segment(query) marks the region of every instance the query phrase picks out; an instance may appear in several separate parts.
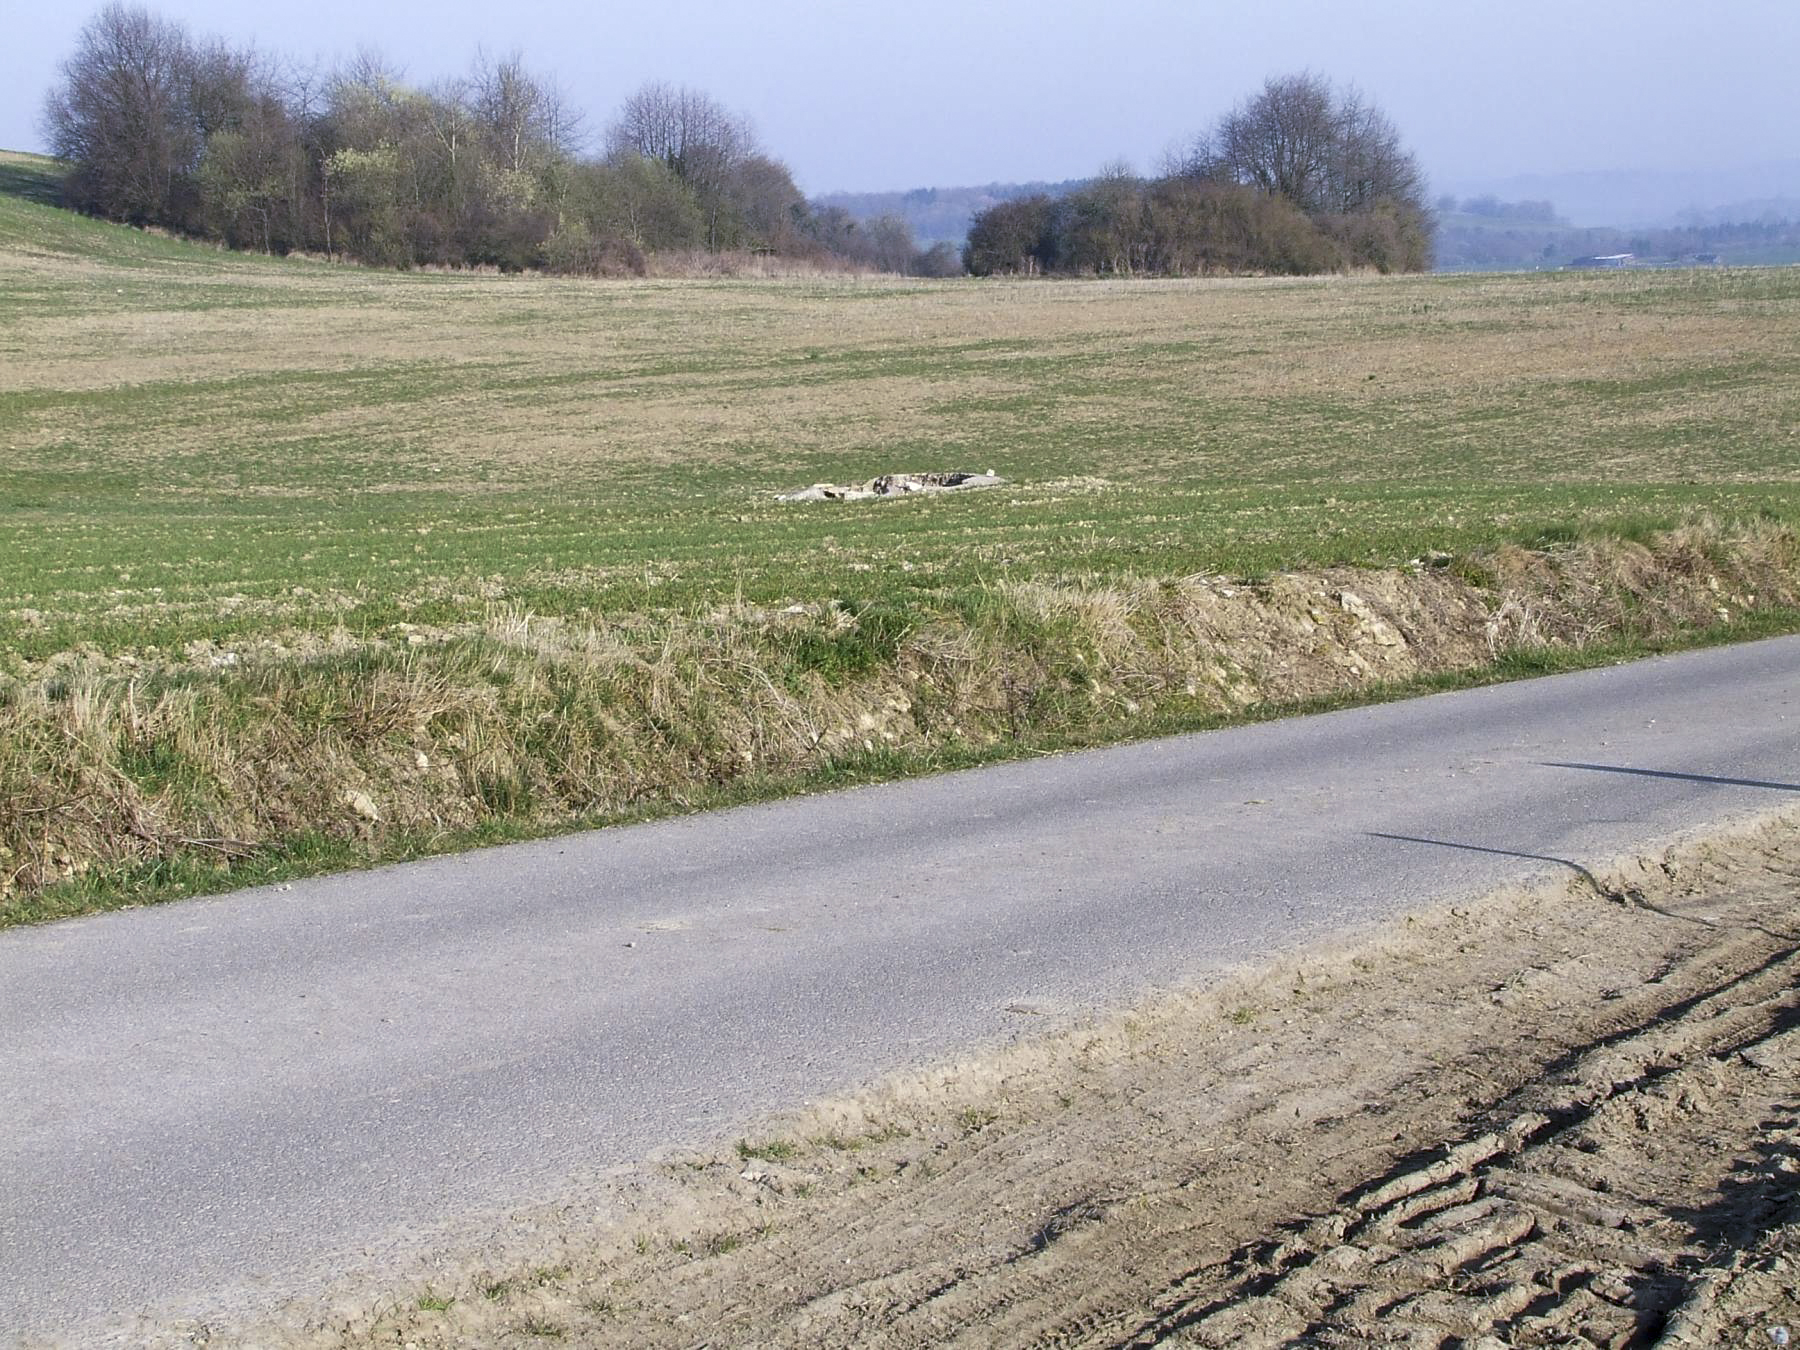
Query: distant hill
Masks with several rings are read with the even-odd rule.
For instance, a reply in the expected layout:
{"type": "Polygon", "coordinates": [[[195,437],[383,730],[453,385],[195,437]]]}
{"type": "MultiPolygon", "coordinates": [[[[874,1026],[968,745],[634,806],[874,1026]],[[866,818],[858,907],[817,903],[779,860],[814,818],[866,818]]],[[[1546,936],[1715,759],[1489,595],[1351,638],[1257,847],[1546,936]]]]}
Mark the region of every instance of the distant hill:
{"type": "Polygon", "coordinates": [[[1584,257],[1629,253],[1641,264],[1779,265],[1800,262],[1800,211],[1789,217],[1759,216],[1676,226],[1627,228],[1573,225],[1552,213],[1536,220],[1507,207],[1548,207],[1546,202],[1498,203],[1487,197],[1486,204],[1501,210],[1467,210],[1468,206],[1485,204],[1480,200],[1464,203],[1461,210],[1439,210],[1435,243],[1436,267],[1441,271],[1558,269],[1584,257]]]}
{"type": "Polygon", "coordinates": [[[1678,214],[1673,223],[1680,226],[1710,226],[1730,224],[1800,220],[1800,195],[1756,198],[1707,208],[1690,208],[1678,214]]]}
{"type": "Polygon", "coordinates": [[[965,241],[971,221],[976,214],[1000,202],[1038,194],[1061,196],[1081,186],[1088,180],[1078,179],[1055,182],[1001,183],[964,187],[918,188],[901,191],[824,194],[813,199],[818,208],[839,207],[858,220],[872,220],[888,214],[901,217],[911,227],[915,241],[923,248],[942,241],[959,246],[965,241]]]}
{"type": "Polygon", "coordinates": [[[1800,218],[1800,159],[1740,167],[1677,171],[1619,169],[1497,177],[1446,178],[1439,186],[1460,198],[1490,195],[1509,200],[1550,199],[1574,225],[1632,228],[1718,223],[1767,219],[1772,205],[1778,218],[1800,218]]]}

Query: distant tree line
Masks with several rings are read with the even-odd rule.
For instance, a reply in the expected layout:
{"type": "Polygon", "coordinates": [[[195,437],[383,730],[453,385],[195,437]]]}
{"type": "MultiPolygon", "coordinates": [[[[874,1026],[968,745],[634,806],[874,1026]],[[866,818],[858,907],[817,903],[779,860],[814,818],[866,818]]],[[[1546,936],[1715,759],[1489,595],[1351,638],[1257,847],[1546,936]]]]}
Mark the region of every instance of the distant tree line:
{"type": "Polygon", "coordinates": [[[953,243],[959,252],[968,234],[971,220],[977,213],[1001,202],[1036,195],[1060,197],[1086,184],[1087,179],[1073,179],[1060,182],[996,183],[974,186],[917,188],[900,191],[872,192],[833,192],[814,199],[816,207],[841,206],[855,218],[870,219],[885,215],[898,216],[908,223],[920,241],[953,243]]]}
{"type": "Polygon", "coordinates": [[[1304,274],[1365,268],[1386,272],[1427,270],[1432,264],[1432,218],[1423,198],[1425,178],[1388,117],[1355,90],[1339,90],[1320,75],[1305,73],[1274,78],[1166,162],[1161,176],[1147,181],[1116,165],[1067,195],[1042,194],[996,204],[973,219],[963,259],[976,275],[1009,274],[1186,275],[1253,272],[1304,274]]]}
{"type": "Polygon", "coordinates": [[[206,36],[135,4],[111,3],[87,22],[45,102],[43,124],[53,152],[68,164],[65,203],[108,219],[171,230],[265,253],[315,252],[389,266],[450,265],[604,274],[641,273],[651,253],[751,251],[922,275],[1017,273],[1162,274],[1423,269],[1431,264],[1431,228],[1418,167],[1384,113],[1312,73],[1276,78],[1169,160],[1154,181],[1117,166],[1063,194],[1039,193],[997,203],[975,217],[963,251],[944,241],[922,250],[898,212],[860,221],[839,205],[810,204],[743,118],[701,91],[650,82],[631,94],[595,136],[567,94],[514,55],[477,55],[466,75],[417,88],[373,53],[321,72],[206,36]]]}
{"type": "Polygon", "coordinates": [[[320,252],[387,266],[453,265],[608,274],[642,272],[648,252],[749,251],[844,262],[898,272],[960,272],[955,249],[918,250],[899,218],[858,223],[841,210],[812,210],[784,164],[763,150],[746,120],[699,91],[651,82],[626,99],[589,154],[583,116],[555,83],[529,70],[519,56],[477,56],[466,76],[418,88],[370,53],[332,71],[310,71],[219,39],[196,37],[182,25],[135,5],[114,3],[89,20],[45,101],[43,124],[53,152],[70,166],[63,191],[68,205],[112,220],[167,229],[268,253],[320,252]]]}

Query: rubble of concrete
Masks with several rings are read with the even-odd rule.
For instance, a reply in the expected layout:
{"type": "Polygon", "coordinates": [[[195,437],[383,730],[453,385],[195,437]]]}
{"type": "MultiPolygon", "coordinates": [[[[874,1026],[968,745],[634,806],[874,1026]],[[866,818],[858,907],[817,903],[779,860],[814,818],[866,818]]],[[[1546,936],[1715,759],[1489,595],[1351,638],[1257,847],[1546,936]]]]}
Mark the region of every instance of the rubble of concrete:
{"type": "Polygon", "coordinates": [[[1007,481],[990,471],[982,473],[955,472],[894,473],[882,475],[860,484],[844,485],[817,483],[796,492],[780,495],[778,500],[791,502],[804,501],[852,501],[894,497],[918,493],[931,493],[998,486],[1007,481]]]}

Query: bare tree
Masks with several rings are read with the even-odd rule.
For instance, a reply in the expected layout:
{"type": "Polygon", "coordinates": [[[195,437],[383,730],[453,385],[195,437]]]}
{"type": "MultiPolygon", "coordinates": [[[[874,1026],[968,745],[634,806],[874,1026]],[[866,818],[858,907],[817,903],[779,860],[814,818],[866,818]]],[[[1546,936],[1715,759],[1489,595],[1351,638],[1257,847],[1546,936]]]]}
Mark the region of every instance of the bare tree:
{"type": "Polygon", "coordinates": [[[328,79],[320,132],[320,191],[326,252],[346,247],[357,256],[389,265],[407,261],[400,210],[411,165],[402,162],[400,146],[407,141],[404,124],[409,91],[401,82],[399,69],[374,49],[362,48],[348,64],[334,71],[328,79]]]}
{"type": "Polygon", "coordinates": [[[1284,197],[1311,215],[1331,215],[1371,210],[1384,201],[1423,211],[1424,179],[1415,159],[1404,147],[1392,121],[1353,86],[1340,92],[1320,74],[1304,72],[1266,79],[1263,89],[1222,117],[1212,133],[1196,140],[1178,165],[1181,176],[1248,185],[1284,197]]]}
{"type": "Polygon", "coordinates": [[[1219,182],[1236,181],[1225,162],[1212,131],[1198,133],[1187,142],[1173,145],[1163,153],[1160,162],[1161,176],[1165,179],[1184,179],[1200,182],[1219,182]]]}
{"type": "Polygon", "coordinates": [[[374,49],[362,48],[348,64],[331,72],[326,85],[324,114],[335,146],[370,148],[397,134],[401,106],[407,92],[401,81],[401,70],[374,49]]]}
{"type": "Polygon", "coordinates": [[[197,50],[190,82],[192,115],[205,141],[197,174],[207,226],[235,246],[255,246],[268,254],[299,241],[303,235],[307,173],[302,129],[295,110],[302,105],[276,67],[249,50],[214,44],[197,50]]]}
{"type": "Polygon", "coordinates": [[[910,226],[901,216],[886,214],[865,223],[863,227],[863,258],[881,272],[905,274],[918,254],[910,226]]]}
{"type": "Polygon", "coordinates": [[[179,199],[198,158],[200,142],[187,105],[190,42],[185,29],[138,6],[112,2],[82,28],[74,53],[61,64],[59,81],[46,98],[41,122],[53,153],[75,166],[66,187],[75,205],[119,219],[139,223],[170,223],[183,207],[179,199]]]}
{"type": "Polygon", "coordinates": [[[634,155],[661,161],[694,192],[708,220],[708,247],[718,248],[731,205],[730,190],[733,174],[744,161],[757,154],[756,139],[747,121],[701,91],[654,81],[643,86],[624,102],[608,131],[607,144],[613,155],[634,155]]]}
{"type": "Polygon", "coordinates": [[[805,198],[796,185],[787,166],[780,161],[761,154],[752,154],[742,159],[733,169],[730,184],[730,196],[737,208],[751,244],[758,247],[780,249],[791,241],[805,208],[805,198]]]}
{"type": "Polygon", "coordinates": [[[431,137],[431,150],[439,165],[439,175],[446,204],[454,213],[465,209],[471,182],[476,175],[481,156],[480,133],[468,82],[452,78],[433,87],[422,102],[423,119],[431,137]]]}
{"type": "Polygon", "coordinates": [[[1059,205],[1045,194],[1036,195],[998,203],[975,215],[971,223],[964,252],[964,264],[968,271],[978,276],[1016,274],[1028,276],[1051,272],[1058,265],[1056,229],[1059,205]]]}
{"type": "Polygon", "coordinates": [[[1097,176],[1065,198],[1060,214],[1060,265],[1069,271],[1128,275],[1147,266],[1148,238],[1145,221],[1144,185],[1126,161],[1115,161],[1103,167],[1097,176]]]}
{"type": "Polygon", "coordinates": [[[755,151],[754,138],[744,120],[702,91],[660,82],[648,82],[624,101],[607,133],[609,149],[661,160],[684,178],[692,177],[689,170],[703,168],[709,159],[729,164],[755,151]]]}
{"type": "Polygon", "coordinates": [[[1414,157],[1405,149],[1396,126],[1387,115],[1353,87],[1344,92],[1337,105],[1333,156],[1328,177],[1334,211],[1353,212],[1372,208],[1383,200],[1424,208],[1425,178],[1414,157]]]}
{"type": "Polygon", "coordinates": [[[534,75],[525,68],[521,54],[515,52],[498,61],[478,53],[470,83],[471,110],[487,142],[489,153],[498,164],[513,172],[534,172],[552,158],[569,155],[577,149],[583,119],[552,80],[534,75]]]}
{"type": "Polygon", "coordinates": [[[1336,152],[1337,117],[1332,87],[1323,77],[1306,72],[1267,79],[1261,92],[1237,106],[1221,120],[1214,138],[1219,160],[1233,179],[1288,198],[1306,212],[1330,209],[1329,174],[1336,152]]]}

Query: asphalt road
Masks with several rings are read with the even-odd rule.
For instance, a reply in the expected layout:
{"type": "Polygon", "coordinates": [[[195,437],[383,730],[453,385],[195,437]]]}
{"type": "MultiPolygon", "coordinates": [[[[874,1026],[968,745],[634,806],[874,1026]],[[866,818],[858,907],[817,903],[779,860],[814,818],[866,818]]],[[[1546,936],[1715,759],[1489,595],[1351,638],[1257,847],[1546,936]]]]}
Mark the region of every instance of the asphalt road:
{"type": "Polygon", "coordinates": [[[424,1228],[539,1200],[668,1145],[730,1137],[750,1118],[890,1070],[1049,1024],[1008,1008],[1066,1014],[1106,1005],[1412,907],[1608,858],[1675,833],[1800,798],[1800,637],[1547,679],[700,816],[0,934],[0,1327],[13,1338],[96,1339],[100,1327],[149,1308],[178,1313],[304,1292],[366,1251],[397,1251],[424,1228]]]}

